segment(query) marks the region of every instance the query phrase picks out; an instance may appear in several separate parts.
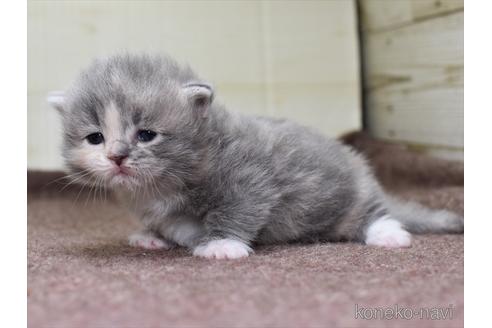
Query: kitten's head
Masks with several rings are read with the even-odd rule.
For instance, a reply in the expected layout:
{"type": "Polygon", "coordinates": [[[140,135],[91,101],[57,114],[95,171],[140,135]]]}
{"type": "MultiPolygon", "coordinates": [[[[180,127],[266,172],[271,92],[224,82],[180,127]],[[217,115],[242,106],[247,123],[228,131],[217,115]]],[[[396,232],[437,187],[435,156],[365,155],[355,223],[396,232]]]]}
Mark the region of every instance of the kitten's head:
{"type": "Polygon", "coordinates": [[[134,190],[147,186],[154,188],[156,183],[172,186],[183,183],[187,176],[193,175],[201,160],[200,143],[200,131],[213,98],[213,89],[207,84],[199,81],[193,72],[188,68],[182,68],[169,58],[157,57],[123,55],[95,61],[88,69],[83,72],[68,91],[61,93],[53,93],[47,99],[62,115],[64,131],[63,154],[67,165],[75,178],[84,183],[102,185],[109,187],[124,186],[134,190]]]}

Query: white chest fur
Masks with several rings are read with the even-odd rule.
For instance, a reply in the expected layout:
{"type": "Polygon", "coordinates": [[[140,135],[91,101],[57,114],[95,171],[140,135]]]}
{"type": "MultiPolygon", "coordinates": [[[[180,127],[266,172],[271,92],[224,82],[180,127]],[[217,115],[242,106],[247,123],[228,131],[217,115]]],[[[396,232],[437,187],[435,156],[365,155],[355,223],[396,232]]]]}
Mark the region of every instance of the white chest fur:
{"type": "Polygon", "coordinates": [[[144,225],[151,230],[158,232],[163,237],[181,246],[192,247],[196,246],[205,231],[203,224],[196,219],[183,216],[177,216],[173,213],[182,205],[182,198],[177,195],[173,195],[160,200],[130,197],[124,193],[119,193],[118,198],[122,203],[127,205],[130,209],[134,211],[144,225]]]}
{"type": "Polygon", "coordinates": [[[160,234],[165,238],[172,241],[181,246],[193,247],[197,245],[204,234],[205,233],[205,229],[202,223],[190,218],[182,217],[177,218],[168,218],[164,219],[162,224],[159,230],[160,234]]]}

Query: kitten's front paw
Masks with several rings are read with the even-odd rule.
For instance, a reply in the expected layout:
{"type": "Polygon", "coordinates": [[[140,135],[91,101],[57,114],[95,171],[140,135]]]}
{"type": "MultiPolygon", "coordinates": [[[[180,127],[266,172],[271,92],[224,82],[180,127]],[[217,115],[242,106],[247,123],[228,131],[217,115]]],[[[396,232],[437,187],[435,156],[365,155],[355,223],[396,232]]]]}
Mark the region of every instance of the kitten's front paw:
{"type": "Polygon", "coordinates": [[[173,246],[169,243],[149,232],[140,232],[133,234],[129,237],[129,243],[131,246],[154,250],[157,249],[162,249],[169,250],[173,246]]]}
{"type": "Polygon", "coordinates": [[[382,247],[393,248],[410,247],[412,238],[410,233],[403,229],[398,221],[387,217],[383,217],[370,225],[367,231],[365,241],[367,245],[377,246],[382,247]]]}
{"type": "Polygon", "coordinates": [[[252,249],[246,244],[240,241],[232,239],[221,239],[219,240],[212,240],[205,244],[196,247],[193,252],[193,255],[206,258],[225,259],[236,259],[246,257],[252,252],[252,249]]]}

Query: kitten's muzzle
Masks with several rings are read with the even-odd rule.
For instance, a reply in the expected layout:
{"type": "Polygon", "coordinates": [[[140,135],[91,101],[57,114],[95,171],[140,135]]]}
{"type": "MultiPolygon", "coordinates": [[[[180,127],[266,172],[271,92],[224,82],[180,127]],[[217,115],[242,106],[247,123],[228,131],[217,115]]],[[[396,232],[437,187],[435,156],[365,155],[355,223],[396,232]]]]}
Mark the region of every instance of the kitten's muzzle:
{"type": "Polygon", "coordinates": [[[109,159],[114,162],[117,166],[121,166],[123,162],[127,157],[128,159],[128,155],[124,154],[126,155],[112,155],[108,156],[108,160],[109,159]]]}
{"type": "Polygon", "coordinates": [[[112,143],[111,143],[109,152],[107,156],[110,160],[114,162],[117,166],[121,166],[123,162],[129,155],[129,148],[128,144],[120,140],[117,140],[112,143]]]}

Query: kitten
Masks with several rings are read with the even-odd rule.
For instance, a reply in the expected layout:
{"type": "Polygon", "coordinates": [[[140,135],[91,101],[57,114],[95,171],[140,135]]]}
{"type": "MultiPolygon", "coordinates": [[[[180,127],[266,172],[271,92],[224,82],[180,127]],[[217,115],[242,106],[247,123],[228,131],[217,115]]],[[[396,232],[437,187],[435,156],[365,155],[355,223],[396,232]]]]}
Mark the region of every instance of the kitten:
{"type": "Polygon", "coordinates": [[[411,233],[462,233],[463,218],[446,210],[434,211],[413,203],[403,203],[385,194],[375,179],[364,159],[349,148],[310,129],[286,120],[233,114],[214,101],[214,88],[200,79],[190,68],[184,68],[168,57],[121,55],[96,61],[81,75],[67,92],[49,95],[49,101],[61,113],[64,129],[63,154],[69,169],[77,179],[87,184],[104,186],[115,190],[129,207],[140,217],[146,229],[130,237],[130,245],[153,249],[168,249],[176,245],[187,247],[197,256],[220,259],[234,259],[248,256],[256,244],[294,242],[355,241],[371,245],[389,247],[407,247],[411,245],[411,233]]]}

